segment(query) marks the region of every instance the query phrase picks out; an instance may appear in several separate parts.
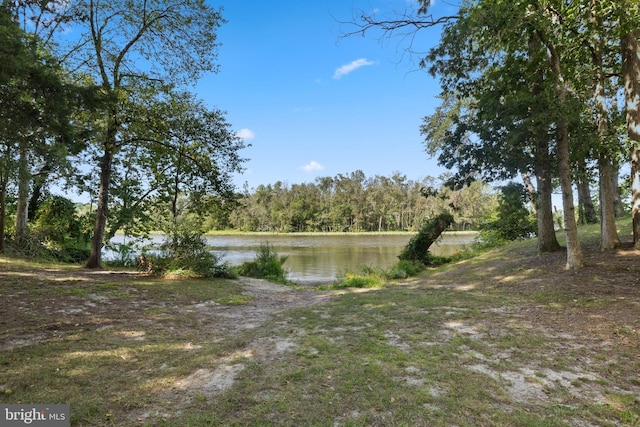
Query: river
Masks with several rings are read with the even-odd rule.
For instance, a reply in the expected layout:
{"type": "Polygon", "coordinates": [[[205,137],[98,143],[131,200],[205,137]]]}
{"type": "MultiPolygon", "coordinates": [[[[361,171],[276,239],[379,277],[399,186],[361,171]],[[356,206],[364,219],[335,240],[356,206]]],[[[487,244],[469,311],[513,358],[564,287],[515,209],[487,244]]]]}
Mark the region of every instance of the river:
{"type": "MultiPolygon", "coordinates": [[[[279,255],[286,255],[288,258],[284,266],[288,273],[288,279],[300,284],[329,283],[335,280],[337,276],[348,270],[354,271],[363,266],[387,268],[396,263],[398,254],[413,235],[408,233],[391,233],[387,234],[365,233],[347,233],[343,234],[235,234],[206,236],[209,249],[231,265],[239,265],[243,262],[253,260],[261,245],[268,242],[279,255]]],[[[431,252],[436,255],[447,256],[455,253],[472,243],[475,233],[444,233],[442,239],[431,247],[431,252]]],[[[119,235],[113,239],[113,243],[121,243],[124,237],[119,235]]],[[[154,236],[153,242],[158,243],[163,239],[159,236],[154,236]]]]}

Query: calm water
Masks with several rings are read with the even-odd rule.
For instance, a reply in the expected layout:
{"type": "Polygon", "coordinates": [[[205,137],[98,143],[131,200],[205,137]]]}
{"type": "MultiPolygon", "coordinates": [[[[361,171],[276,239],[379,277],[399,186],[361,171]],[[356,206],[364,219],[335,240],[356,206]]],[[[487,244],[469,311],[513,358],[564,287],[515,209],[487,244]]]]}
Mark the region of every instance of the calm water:
{"type": "MultiPolygon", "coordinates": [[[[412,236],[411,234],[347,234],[325,235],[270,234],[262,235],[242,235],[241,234],[208,236],[207,240],[211,250],[232,265],[239,265],[243,262],[253,260],[261,244],[269,243],[279,255],[289,256],[284,266],[289,273],[287,278],[300,284],[331,283],[339,274],[349,270],[356,270],[363,265],[386,268],[396,263],[398,255],[412,236]]],[[[431,252],[437,255],[447,256],[453,254],[472,242],[475,235],[467,234],[446,233],[442,240],[431,247],[431,252]]],[[[114,237],[114,242],[122,241],[122,235],[114,237]]],[[[160,242],[162,237],[156,236],[153,242],[160,242]]]]}
{"type": "MultiPolygon", "coordinates": [[[[412,236],[408,234],[377,235],[359,234],[333,235],[300,235],[285,234],[264,236],[222,235],[207,238],[213,252],[223,256],[226,261],[233,265],[238,265],[245,261],[253,260],[261,244],[269,243],[279,255],[288,255],[284,268],[289,272],[288,278],[300,284],[319,283],[328,283],[333,281],[337,275],[348,270],[355,270],[364,265],[386,268],[396,263],[398,255],[412,236]]],[[[447,236],[431,248],[432,253],[445,256],[453,254],[472,242],[474,236],[467,234],[452,234],[447,236]]]]}

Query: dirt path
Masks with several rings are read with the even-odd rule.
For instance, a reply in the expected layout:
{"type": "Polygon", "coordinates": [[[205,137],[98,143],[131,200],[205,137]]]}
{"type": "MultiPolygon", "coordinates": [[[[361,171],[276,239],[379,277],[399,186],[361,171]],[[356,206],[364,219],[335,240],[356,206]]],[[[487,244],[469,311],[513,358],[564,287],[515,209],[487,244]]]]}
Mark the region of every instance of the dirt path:
{"type": "Polygon", "coordinates": [[[243,304],[223,304],[213,300],[190,303],[164,301],[147,297],[140,287],[119,285],[124,281],[135,283],[145,279],[144,275],[128,272],[93,271],[81,269],[70,272],[56,269],[32,270],[0,272],[0,282],[28,283],[32,286],[13,286],[0,302],[0,351],[8,350],[51,338],[64,336],[67,332],[76,331],[80,328],[110,328],[125,323],[132,329],[171,328],[180,334],[185,326],[172,322],[173,314],[190,315],[196,319],[201,328],[215,330],[216,336],[226,336],[235,332],[255,328],[267,321],[275,314],[287,310],[320,304],[331,298],[331,293],[292,288],[257,279],[241,277],[239,283],[247,302],[243,304]],[[48,283],[58,287],[54,298],[45,288],[48,283]],[[152,316],[147,313],[159,313],[152,316]]]}

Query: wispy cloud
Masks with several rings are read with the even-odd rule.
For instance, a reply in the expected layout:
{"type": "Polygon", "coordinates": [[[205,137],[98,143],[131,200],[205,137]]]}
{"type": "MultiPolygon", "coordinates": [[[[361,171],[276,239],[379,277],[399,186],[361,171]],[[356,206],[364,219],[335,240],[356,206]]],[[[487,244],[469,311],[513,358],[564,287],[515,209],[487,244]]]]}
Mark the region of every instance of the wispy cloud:
{"type": "Polygon", "coordinates": [[[302,170],[306,173],[310,173],[314,171],[319,171],[324,169],[324,166],[314,160],[308,164],[301,167],[299,168],[302,170]]]}
{"type": "Polygon", "coordinates": [[[375,64],[375,61],[371,61],[365,58],[360,58],[348,64],[343,65],[336,70],[333,76],[334,79],[339,79],[348,74],[364,66],[367,66],[375,64]]]}
{"type": "Polygon", "coordinates": [[[255,133],[249,129],[244,128],[237,132],[237,136],[245,140],[251,140],[255,138],[255,133]]]}

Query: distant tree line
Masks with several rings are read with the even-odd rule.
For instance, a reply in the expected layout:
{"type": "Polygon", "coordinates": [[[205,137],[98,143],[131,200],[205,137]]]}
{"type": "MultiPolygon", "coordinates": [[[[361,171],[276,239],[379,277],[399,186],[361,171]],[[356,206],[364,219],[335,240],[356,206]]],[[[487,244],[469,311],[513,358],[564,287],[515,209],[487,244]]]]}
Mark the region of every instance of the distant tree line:
{"type": "MultiPolygon", "coordinates": [[[[487,185],[479,181],[463,189],[454,191],[443,185],[446,175],[439,178],[427,177],[420,181],[410,180],[404,174],[396,173],[389,177],[376,175],[368,178],[361,170],[345,174],[339,174],[333,177],[319,177],[312,183],[290,184],[280,182],[260,186],[250,191],[246,188],[239,200],[239,205],[228,216],[228,227],[244,231],[279,232],[358,232],[416,230],[427,220],[443,212],[449,212],[454,216],[458,229],[475,229],[494,212],[497,205],[496,196],[487,185]]],[[[210,224],[215,228],[220,228],[220,224],[210,224]]]]}

